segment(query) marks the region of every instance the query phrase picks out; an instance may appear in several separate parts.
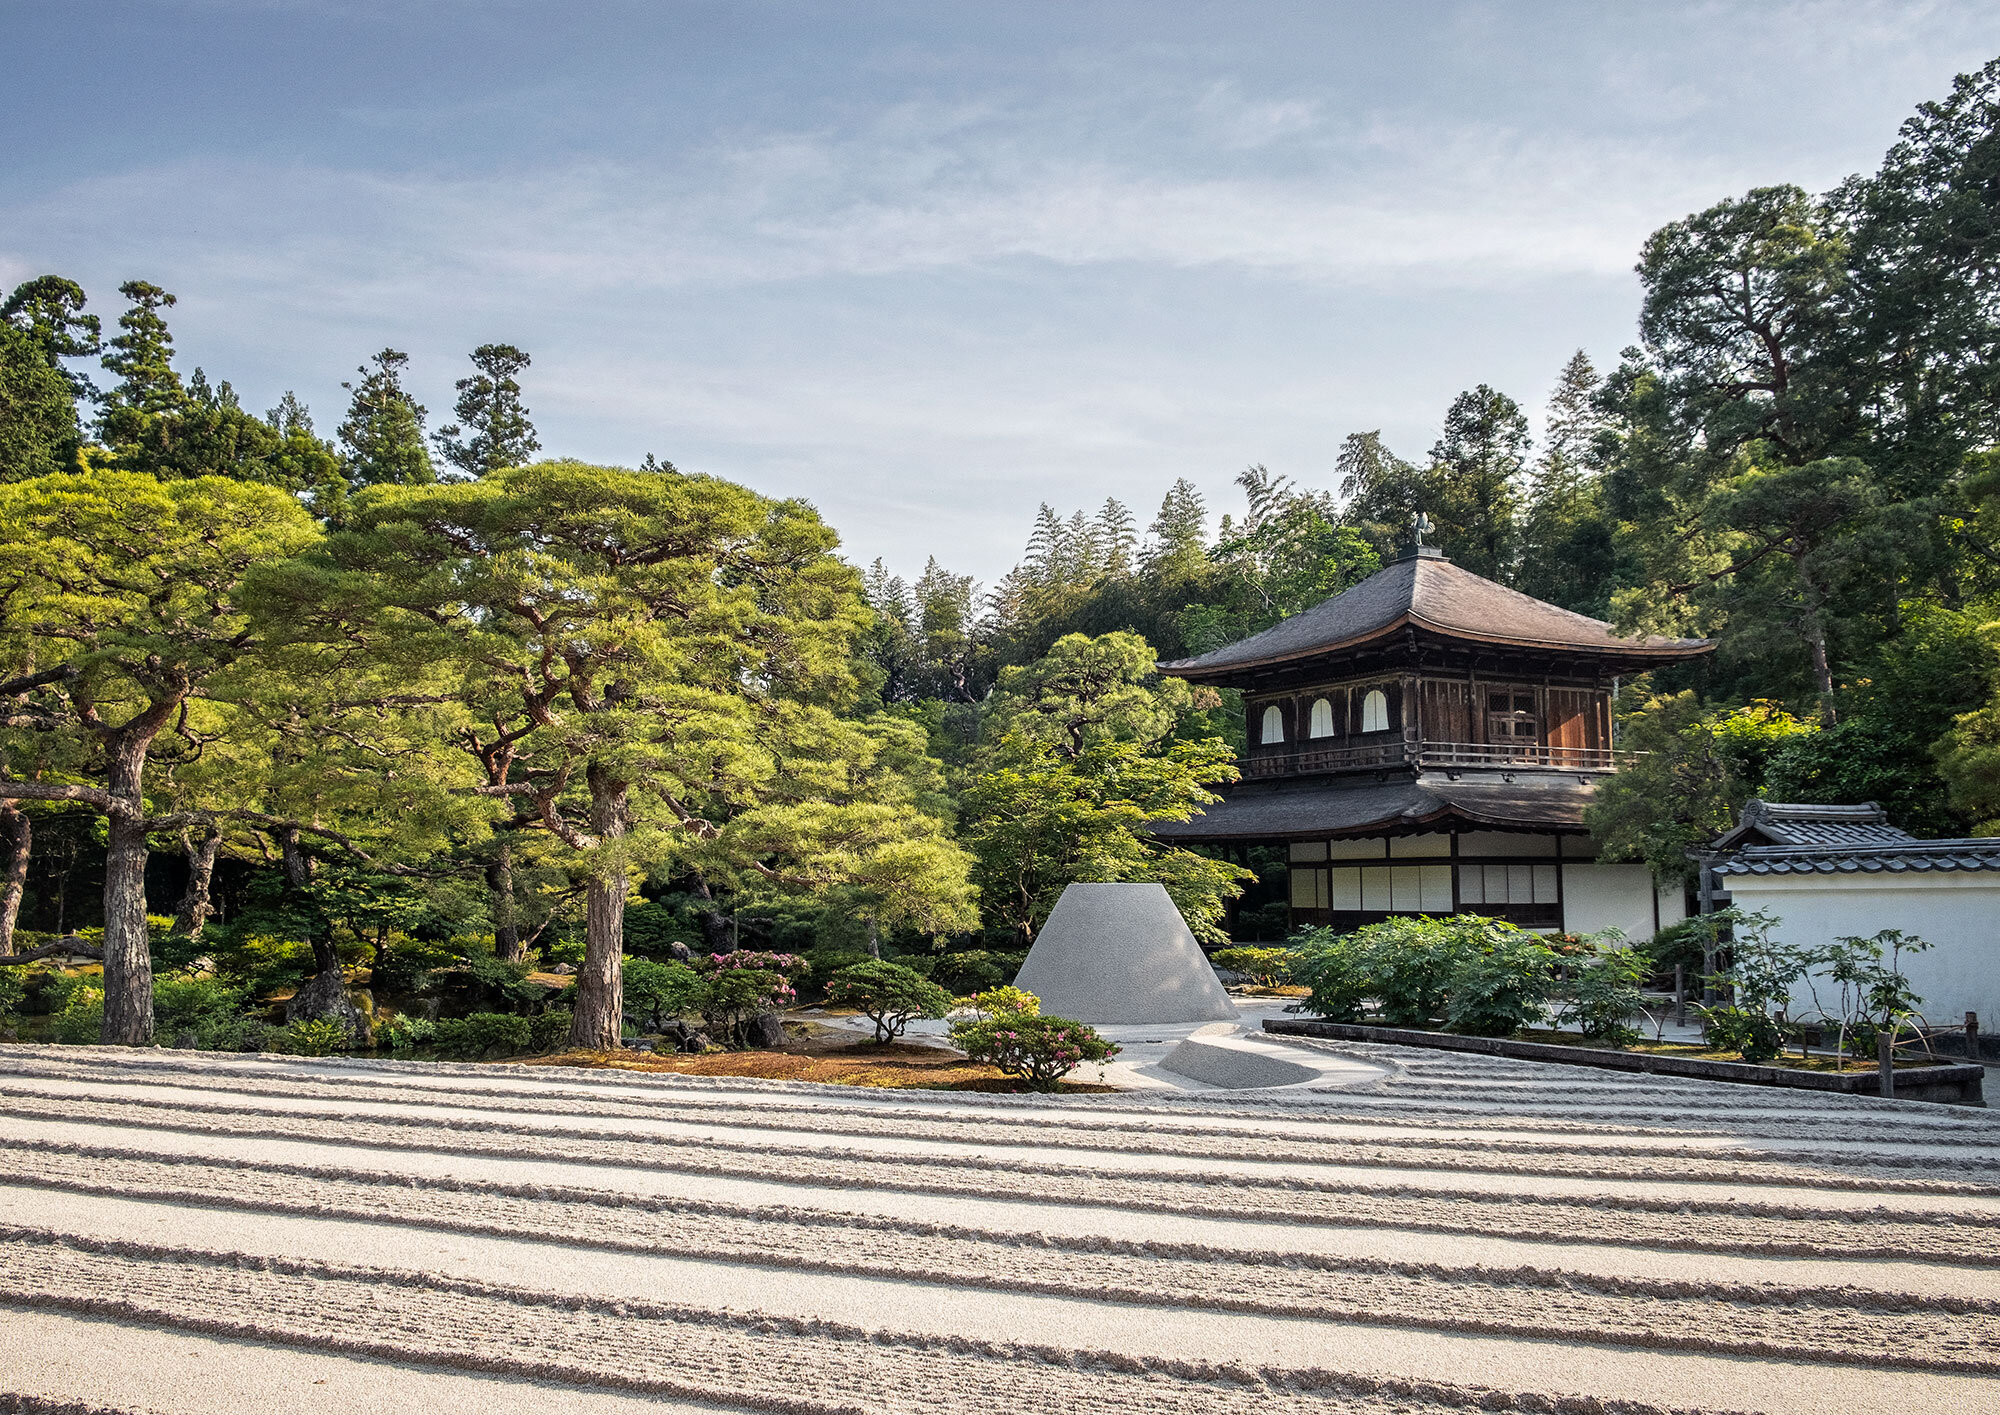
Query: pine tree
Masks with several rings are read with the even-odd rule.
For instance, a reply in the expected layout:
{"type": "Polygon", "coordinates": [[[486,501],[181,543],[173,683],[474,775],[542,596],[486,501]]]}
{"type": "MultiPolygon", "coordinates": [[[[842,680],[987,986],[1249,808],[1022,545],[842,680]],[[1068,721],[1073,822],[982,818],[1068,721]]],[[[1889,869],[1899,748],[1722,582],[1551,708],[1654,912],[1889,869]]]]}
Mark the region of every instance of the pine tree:
{"type": "Polygon", "coordinates": [[[98,436],[124,466],[155,473],[166,449],[154,426],[157,419],[170,419],[188,408],[188,394],[173,366],[173,341],[162,312],[177,303],[174,295],[146,281],[128,281],[119,288],[132,305],[119,319],[120,334],[110,340],[110,350],[102,358],[102,366],[119,380],[105,395],[97,423],[98,436]]]}
{"type": "Polygon", "coordinates": [[[506,467],[524,465],[540,445],[522,399],[522,389],[514,377],[530,365],[530,355],[510,345],[489,343],[476,348],[470,357],[480,373],[455,383],[459,396],[453,412],[457,421],[439,429],[434,439],[442,456],[469,476],[483,476],[506,467]]]}
{"type": "Polygon", "coordinates": [[[94,394],[88,381],[62,367],[61,359],[96,352],[98,327],[95,318],[78,314],[84,300],[81,289],[68,280],[47,276],[21,284],[0,308],[0,481],[14,481],[59,470],[73,463],[82,440],[76,401],[94,394]]]}
{"type": "Polygon", "coordinates": [[[353,396],[348,413],[336,432],[343,454],[347,480],[352,487],[390,484],[413,485],[432,483],[438,480],[425,443],[424,428],[426,410],[401,387],[401,373],[410,356],[387,347],[356,371],[363,376],[359,384],[342,383],[353,396]]]}

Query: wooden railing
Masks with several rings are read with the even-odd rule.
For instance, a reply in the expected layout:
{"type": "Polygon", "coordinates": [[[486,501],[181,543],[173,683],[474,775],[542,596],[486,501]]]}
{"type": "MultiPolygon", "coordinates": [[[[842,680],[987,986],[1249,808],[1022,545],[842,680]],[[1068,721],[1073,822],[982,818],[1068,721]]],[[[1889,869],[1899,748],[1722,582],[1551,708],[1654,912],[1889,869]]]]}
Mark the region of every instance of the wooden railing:
{"type": "Polygon", "coordinates": [[[1245,779],[1373,769],[1414,767],[1447,769],[1456,767],[1601,772],[1615,770],[1618,759],[1630,754],[1602,748],[1524,744],[1491,744],[1395,741],[1383,743],[1312,747],[1282,752],[1252,751],[1239,762],[1245,779]]]}

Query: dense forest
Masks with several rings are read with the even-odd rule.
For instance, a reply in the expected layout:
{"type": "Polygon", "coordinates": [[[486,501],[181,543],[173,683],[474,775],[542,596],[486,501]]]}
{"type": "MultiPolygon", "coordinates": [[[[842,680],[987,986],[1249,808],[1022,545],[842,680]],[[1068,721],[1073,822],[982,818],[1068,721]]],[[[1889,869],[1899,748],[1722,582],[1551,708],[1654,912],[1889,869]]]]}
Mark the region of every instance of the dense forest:
{"type": "Polygon", "coordinates": [[[1146,823],[1188,817],[1235,777],[1239,705],[1155,673],[1154,661],[1205,651],[1267,626],[1373,573],[1424,513],[1464,567],[1629,630],[1713,636],[1713,658],[1627,685],[1619,741],[1637,755],[1592,808],[1604,847],[1672,876],[1748,796],[1885,803],[1898,823],[1934,835],[2000,828],[2000,60],[1909,119],[1878,169],[1824,193],[1762,187],[1662,228],[1639,251],[1638,342],[1601,366],[1580,350],[1561,370],[1536,437],[1517,402],[1483,383],[1453,399],[1423,454],[1353,431],[1330,468],[1241,472],[1242,503],[1217,517],[1186,478],[1172,482],[1150,521],[1114,500],[1070,515],[1040,507],[1021,564],[989,589],[931,559],[914,579],[846,563],[818,510],[648,457],[637,469],[545,458],[528,405],[529,354],[503,343],[474,349],[448,421],[433,429],[397,349],[362,362],[330,437],[290,393],[261,417],[174,349],[169,291],[134,279],[109,330],[80,285],[55,274],[24,282],[0,310],[0,962],[0,1015],[36,985],[108,1042],[151,1041],[168,981],[207,978],[233,1017],[281,997],[288,1019],[329,1022],[359,1044],[382,997],[504,1005],[533,965],[571,969],[569,1042],[614,1047],[656,959],[902,955],[961,990],[1000,981],[1068,881],[1161,880],[1204,939],[1270,936],[1283,865],[1161,846],[1146,823]],[[55,957],[102,960],[97,994],[41,967],[55,957]]]}

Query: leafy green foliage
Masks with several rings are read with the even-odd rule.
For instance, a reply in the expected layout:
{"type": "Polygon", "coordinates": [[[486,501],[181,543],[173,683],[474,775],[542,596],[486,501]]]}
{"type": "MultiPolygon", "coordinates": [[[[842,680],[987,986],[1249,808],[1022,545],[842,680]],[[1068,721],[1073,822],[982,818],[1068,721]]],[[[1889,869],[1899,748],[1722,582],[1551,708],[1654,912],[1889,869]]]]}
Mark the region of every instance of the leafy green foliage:
{"type": "Polygon", "coordinates": [[[1055,1091],[1062,1078],[1084,1063],[1107,1061],[1121,1050],[1087,1025],[1040,1014],[1038,998],[1010,987],[986,991],[973,999],[973,1014],[954,1020],[949,1033],[952,1043],[975,1061],[983,1061],[1026,1083],[1032,1091],[1055,1091]]]}
{"type": "Polygon", "coordinates": [[[627,1015],[655,1033],[682,1014],[697,1010],[705,997],[703,979],[693,968],[679,962],[659,962],[641,958],[627,958],[622,961],[624,999],[627,1015]]]}
{"type": "Polygon", "coordinates": [[[337,430],[345,477],[353,488],[387,485],[425,485],[438,479],[427,448],[424,430],[425,409],[405,391],[400,380],[409,355],[386,347],[359,369],[360,384],[342,383],[352,396],[348,412],[337,430]]]}
{"type": "Polygon", "coordinates": [[[1604,948],[1571,970],[1571,994],[1557,1020],[1574,1024],[1586,1038],[1616,1044],[1638,1041],[1640,1033],[1629,1025],[1629,1020],[1642,1006],[1640,986],[1650,971],[1650,959],[1629,945],[1604,948]]]}
{"type": "Polygon", "coordinates": [[[314,1018],[296,1020],[267,1034],[266,1047],[280,1053],[310,1057],[322,1057],[350,1045],[350,1033],[342,1024],[331,1020],[314,1018]]]}
{"type": "Polygon", "coordinates": [[[1396,918],[1342,935],[1324,928],[1301,931],[1291,950],[1293,979],[1311,989],[1306,1009],[1331,1020],[1356,1021],[1371,1001],[1386,1024],[1400,1026],[1428,1026],[1439,1020],[1453,1029],[1485,1035],[1506,1035],[1542,1019],[1554,990],[1556,954],[1540,937],[1501,921],[1474,915],[1396,918]]]}
{"type": "Polygon", "coordinates": [[[702,983],[698,1005],[709,1035],[725,1045],[743,1046],[749,1021],[758,1016],[782,1011],[796,1003],[796,992],[790,978],[805,971],[805,962],[799,956],[755,950],[738,950],[727,953],[696,956],[691,965],[702,983]]]}
{"type": "Polygon", "coordinates": [[[155,1035],[166,1045],[212,1051],[255,1051],[263,1048],[269,1027],[249,1010],[247,992],[211,977],[158,977],[154,984],[155,1035]]]}
{"type": "Polygon", "coordinates": [[[902,1034],[909,1021],[918,1018],[943,1018],[953,1003],[949,992],[905,966],[884,960],[870,960],[845,967],[830,978],[827,989],[828,1000],[834,1004],[854,1007],[872,1022],[876,1042],[889,1042],[902,1034]]]}
{"type": "Polygon", "coordinates": [[[1218,967],[1245,974],[1264,985],[1271,986],[1292,981],[1293,950],[1277,947],[1233,947],[1216,951],[1212,956],[1213,963],[1218,967]]]}
{"type": "Polygon", "coordinates": [[[461,1060],[479,1060],[491,1057],[526,1053],[534,1046],[534,1030],[528,1018],[510,1014],[486,1012],[472,1014],[462,1018],[440,1020],[434,1025],[431,1041],[439,1056],[461,1060]]]}

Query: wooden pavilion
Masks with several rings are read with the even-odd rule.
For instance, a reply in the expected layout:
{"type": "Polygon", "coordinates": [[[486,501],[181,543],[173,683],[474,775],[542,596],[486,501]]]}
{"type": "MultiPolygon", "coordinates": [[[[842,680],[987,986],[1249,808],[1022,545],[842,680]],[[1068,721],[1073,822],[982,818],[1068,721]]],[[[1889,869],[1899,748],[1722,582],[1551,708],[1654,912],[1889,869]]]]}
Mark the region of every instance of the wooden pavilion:
{"type": "Polygon", "coordinates": [[[1166,839],[1228,845],[1287,844],[1291,921],[1348,928],[1402,914],[1474,912],[1537,928],[1581,932],[1616,926],[1639,938],[1685,915],[1680,887],[1659,888],[1643,865],[1600,864],[1583,820],[1595,784],[1616,767],[1610,707],[1621,677],[1700,656],[1713,649],[1710,640],[1622,637],[1604,622],[1542,602],[1456,566],[1436,548],[1417,546],[1351,589],[1258,634],[1197,657],[1160,664],[1162,673],[1243,693],[1248,743],[1239,784],[1196,819],[1154,827],[1166,839]]]}

